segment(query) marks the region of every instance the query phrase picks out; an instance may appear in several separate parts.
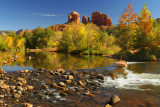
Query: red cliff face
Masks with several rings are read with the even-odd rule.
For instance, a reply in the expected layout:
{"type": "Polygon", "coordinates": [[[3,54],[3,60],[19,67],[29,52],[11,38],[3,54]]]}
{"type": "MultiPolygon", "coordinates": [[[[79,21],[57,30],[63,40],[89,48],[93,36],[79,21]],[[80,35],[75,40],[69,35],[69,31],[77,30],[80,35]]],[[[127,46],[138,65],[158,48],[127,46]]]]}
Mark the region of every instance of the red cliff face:
{"type": "Polygon", "coordinates": [[[69,28],[69,24],[57,24],[50,27],[54,30],[52,31],[62,31],[66,29],[68,26],[69,28]]]}
{"type": "Polygon", "coordinates": [[[98,25],[99,26],[103,25],[106,26],[112,26],[112,22],[110,16],[109,18],[106,14],[99,12],[93,12],[92,15],[92,21],[93,23],[98,25]]]}
{"type": "Polygon", "coordinates": [[[82,18],[82,22],[83,24],[87,24],[87,20],[86,16],[83,16],[82,18]]]}
{"type": "Polygon", "coordinates": [[[75,22],[77,23],[75,24],[80,24],[80,14],[78,14],[78,13],[74,11],[72,12],[68,15],[68,22],[76,21],[75,22]]]}

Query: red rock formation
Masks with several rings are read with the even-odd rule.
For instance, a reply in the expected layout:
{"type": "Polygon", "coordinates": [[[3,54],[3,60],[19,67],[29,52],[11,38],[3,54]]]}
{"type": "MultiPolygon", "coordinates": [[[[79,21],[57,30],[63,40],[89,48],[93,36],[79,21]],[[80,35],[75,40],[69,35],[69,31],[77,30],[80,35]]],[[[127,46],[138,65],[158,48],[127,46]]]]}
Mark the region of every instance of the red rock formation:
{"type": "Polygon", "coordinates": [[[99,26],[103,25],[108,26],[112,26],[112,22],[110,18],[110,16],[109,18],[106,14],[99,12],[93,12],[92,15],[92,21],[93,23],[98,25],[99,26]]]}
{"type": "Polygon", "coordinates": [[[75,22],[77,23],[75,24],[80,24],[80,14],[78,14],[78,13],[74,11],[72,12],[68,15],[68,22],[76,21],[75,22]]]}
{"type": "Polygon", "coordinates": [[[69,24],[57,24],[50,27],[54,30],[52,31],[62,31],[66,29],[66,28],[70,26],[69,24]]]}
{"type": "Polygon", "coordinates": [[[88,18],[88,22],[91,22],[90,19],[89,15],[88,18]]]}
{"type": "Polygon", "coordinates": [[[83,24],[87,24],[87,20],[86,16],[83,16],[82,18],[82,22],[83,24]]]}

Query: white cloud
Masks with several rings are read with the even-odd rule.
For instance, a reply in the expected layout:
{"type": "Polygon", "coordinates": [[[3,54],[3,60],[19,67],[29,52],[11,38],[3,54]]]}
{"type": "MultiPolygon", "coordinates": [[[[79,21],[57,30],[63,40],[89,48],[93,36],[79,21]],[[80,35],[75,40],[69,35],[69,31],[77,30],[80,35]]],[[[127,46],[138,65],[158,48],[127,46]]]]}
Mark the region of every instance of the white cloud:
{"type": "Polygon", "coordinates": [[[49,14],[37,13],[33,13],[30,15],[37,16],[41,16],[48,17],[61,16],[67,16],[65,15],[61,15],[49,14]]]}

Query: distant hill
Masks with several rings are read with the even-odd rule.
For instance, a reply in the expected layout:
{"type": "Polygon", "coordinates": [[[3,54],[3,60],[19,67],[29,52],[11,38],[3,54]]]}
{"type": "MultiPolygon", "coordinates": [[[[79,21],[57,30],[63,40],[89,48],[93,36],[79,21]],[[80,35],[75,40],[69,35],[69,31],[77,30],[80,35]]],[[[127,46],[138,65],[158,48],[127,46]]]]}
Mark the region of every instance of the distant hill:
{"type": "Polygon", "coordinates": [[[7,30],[0,30],[0,35],[3,31],[5,33],[9,33],[11,31],[7,30]]]}

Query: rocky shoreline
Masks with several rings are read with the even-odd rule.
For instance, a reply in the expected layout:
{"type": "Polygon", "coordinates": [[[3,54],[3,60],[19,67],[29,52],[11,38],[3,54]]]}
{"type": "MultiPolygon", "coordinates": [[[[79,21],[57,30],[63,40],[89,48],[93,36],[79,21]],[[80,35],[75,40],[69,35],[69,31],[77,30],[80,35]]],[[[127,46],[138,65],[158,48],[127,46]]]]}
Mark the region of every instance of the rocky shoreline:
{"type": "MultiPolygon", "coordinates": [[[[36,71],[23,70],[15,72],[6,72],[2,69],[0,69],[0,75],[1,73],[0,82],[0,104],[1,106],[12,107],[33,107],[31,106],[39,107],[48,106],[50,107],[59,106],[60,102],[67,102],[68,98],[71,97],[75,98],[88,96],[92,98],[93,97],[100,91],[97,90],[101,87],[101,83],[103,83],[105,74],[106,75],[110,75],[114,80],[116,76],[116,73],[112,72],[104,74],[99,71],[85,70],[69,70],[59,69],[55,71],[51,70],[46,70],[42,68],[36,71]]],[[[114,104],[119,102],[120,100],[118,96],[114,96],[112,97],[111,97],[110,101],[104,101],[108,103],[106,103],[105,107],[110,107],[114,104]]],[[[125,65],[117,63],[118,64],[115,65],[120,67],[125,65]]]]}

